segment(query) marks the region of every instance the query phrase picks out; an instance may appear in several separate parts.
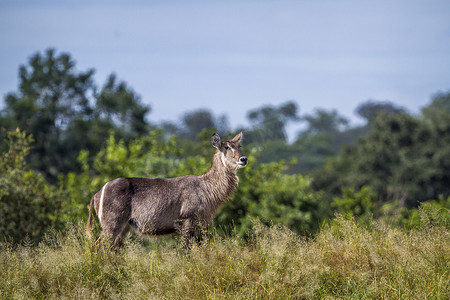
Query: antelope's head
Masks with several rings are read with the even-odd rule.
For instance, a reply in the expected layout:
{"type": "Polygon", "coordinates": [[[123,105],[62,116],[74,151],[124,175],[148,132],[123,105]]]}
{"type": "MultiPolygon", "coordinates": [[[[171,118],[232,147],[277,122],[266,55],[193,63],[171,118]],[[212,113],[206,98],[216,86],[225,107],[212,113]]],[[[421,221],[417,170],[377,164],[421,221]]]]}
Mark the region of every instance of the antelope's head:
{"type": "Polygon", "coordinates": [[[242,132],[238,133],[233,139],[226,141],[222,141],[220,137],[217,133],[214,133],[211,138],[211,142],[214,147],[219,151],[221,158],[222,164],[227,167],[233,170],[236,170],[243,167],[247,166],[247,157],[243,155],[240,149],[240,142],[242,138],[242,132]]]}

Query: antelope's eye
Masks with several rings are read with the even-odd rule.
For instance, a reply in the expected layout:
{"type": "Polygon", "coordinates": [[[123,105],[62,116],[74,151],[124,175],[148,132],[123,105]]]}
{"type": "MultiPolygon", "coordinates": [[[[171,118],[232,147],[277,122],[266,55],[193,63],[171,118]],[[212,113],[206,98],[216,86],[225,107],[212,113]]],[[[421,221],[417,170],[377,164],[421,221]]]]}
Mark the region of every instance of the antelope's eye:
{"type": "Polygon", "coordinates": [[[231,148],[227,145],[225,145],[225,149],[228,150],[231,148]]]}

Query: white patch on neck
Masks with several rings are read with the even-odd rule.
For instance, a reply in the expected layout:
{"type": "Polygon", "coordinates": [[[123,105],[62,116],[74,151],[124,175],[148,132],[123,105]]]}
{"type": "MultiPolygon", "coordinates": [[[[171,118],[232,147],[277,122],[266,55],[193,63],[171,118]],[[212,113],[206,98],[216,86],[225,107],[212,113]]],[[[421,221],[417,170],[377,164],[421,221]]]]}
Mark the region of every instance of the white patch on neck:
{"type": "Polygon", "coordinates": [[[223,166],[225,166],[226,168],[225,156],[221,151],[221,159],[223,166]]]}
{"type": "Polygon", "coordinates": [[[109,182],[107,182],[103,187],[102,189],[99,205],[98,217],[101,224],[102,215],[103,205],[104,196],[106,187],[107,186],[109,182]]]}

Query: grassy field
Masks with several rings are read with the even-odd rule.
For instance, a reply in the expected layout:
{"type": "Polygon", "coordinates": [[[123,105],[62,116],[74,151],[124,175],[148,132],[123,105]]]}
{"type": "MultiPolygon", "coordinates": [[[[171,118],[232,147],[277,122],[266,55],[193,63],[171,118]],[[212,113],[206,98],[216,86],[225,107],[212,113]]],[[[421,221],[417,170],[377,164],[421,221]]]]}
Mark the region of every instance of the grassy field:
{"type": "Polygon", "coordinates": [[[369,299],[450,299],[450,234],[447,226],[426,226],[408,231],[374,223],[369,227],[358,226],[354,221],[338,217],[329,226],[325,226],[316,236],[308,238],[301,237],[284,228],[275,226],[268,228],[256,223],[249,241],[234,237],[223,238],[211,233],[202,244],[194,246],[188,257],[172,242],[156,242],[152,238],[146,247],[131,238],[119,253],[95,250],[84,236],[82,226],[75,226],[68,233],[51,235],[38,246],[2,246],[0,257],[0,299],[230,299],[320,299],[324,298],[369,299]]]}

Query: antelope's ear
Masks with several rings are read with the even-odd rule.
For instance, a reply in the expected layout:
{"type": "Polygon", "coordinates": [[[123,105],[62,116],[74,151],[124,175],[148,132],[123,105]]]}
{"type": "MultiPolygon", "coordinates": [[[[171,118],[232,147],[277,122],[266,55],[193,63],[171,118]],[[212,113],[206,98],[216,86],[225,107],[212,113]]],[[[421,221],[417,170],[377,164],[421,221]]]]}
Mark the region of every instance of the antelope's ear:
{"type": "Polygon", "coordinates": [[[221,144],[221,140],[220,136],[216,133],[214,133],[211,137],[211,142],[214,147],[218,149],[220,148],[221,144]]]}
{"type": "Polygon", "coordinates": [[[240,142],[242,140],[243,134],[242,136],[242,131],[236,135],[231,141],[234,142],[240,142]]]}

